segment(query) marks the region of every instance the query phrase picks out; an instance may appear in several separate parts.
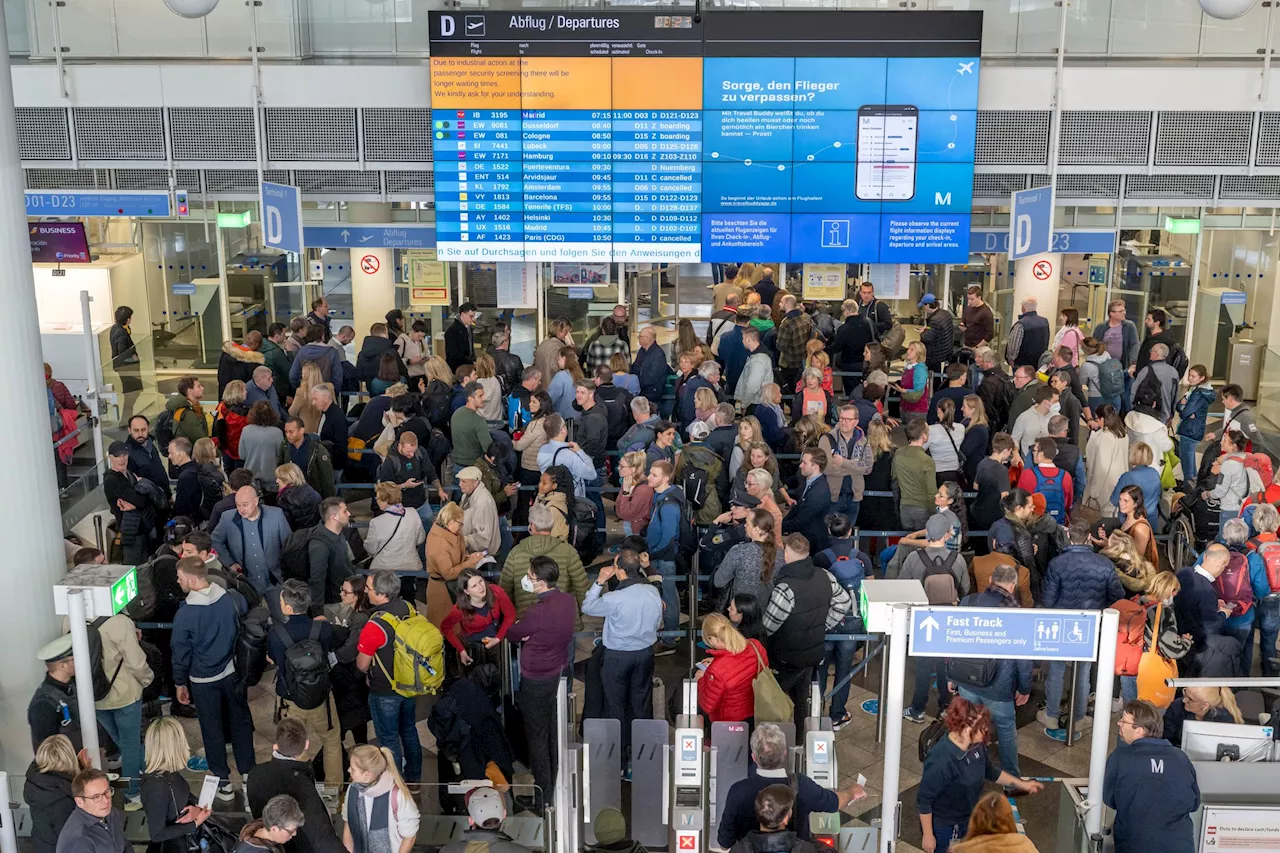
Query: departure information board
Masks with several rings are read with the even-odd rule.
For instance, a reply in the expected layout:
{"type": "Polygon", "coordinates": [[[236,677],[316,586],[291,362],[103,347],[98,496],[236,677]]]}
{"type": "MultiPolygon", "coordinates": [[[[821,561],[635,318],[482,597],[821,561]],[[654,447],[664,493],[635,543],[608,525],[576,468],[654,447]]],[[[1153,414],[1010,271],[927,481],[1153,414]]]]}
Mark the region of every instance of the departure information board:
{"type": "Polygon", "coordinates": [[[441,259],[478,261],[725,262],[760,257],[796,261],[959,263],[967,260],[978,86],[981,12],[712,12],[697,24],[689,14],[524,12],[431,13],[431,82],[438,253],[441,259]]]}

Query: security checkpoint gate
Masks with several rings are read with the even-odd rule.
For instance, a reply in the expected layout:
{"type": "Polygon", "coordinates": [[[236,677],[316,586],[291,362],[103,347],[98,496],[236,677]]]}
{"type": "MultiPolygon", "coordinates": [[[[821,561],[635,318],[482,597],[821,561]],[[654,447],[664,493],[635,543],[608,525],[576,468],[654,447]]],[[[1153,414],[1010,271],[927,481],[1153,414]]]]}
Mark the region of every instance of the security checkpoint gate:
{"type": "Polygon", "coordinates": [[[602,809],[608,807],[621,809],[621,769],[622,761],[620,732],[621,726],[620,721],[615,719],[585,719],[583,723],[583,736],[581,816],[585,826],[584,837],[587,844],[597,844],[594,829],[594,817],[602,809]]]}
{"type": "Polygon", "coordinates": [[[746,722],[714,722],[711,727],[710,776],[708,801],[710,805],[707,826],[708,848],[715,844],[729,789],[737,782],[747,778],[750,754],[749,740],[750,732],[746,722]]]}
{"type": "Polygon", "coordinates": [[[674,747],[671,764],[671,846],[667,849],[675,851],[701,851],[707,827],[707,800],[708,782],[703,750],[703,721],[697,706],[697,680],[683,679],[681,713],[677,716],[674,747]]]}
{"type": "Polygon", "coordinates": [[[670,824],[670,780],[669,759],[671,731],[666,719],[635,719],[632,723],[632,749],[631,816],[632,838],[649,849],[662,849],[669,843],[668,828],[670,824]]]}

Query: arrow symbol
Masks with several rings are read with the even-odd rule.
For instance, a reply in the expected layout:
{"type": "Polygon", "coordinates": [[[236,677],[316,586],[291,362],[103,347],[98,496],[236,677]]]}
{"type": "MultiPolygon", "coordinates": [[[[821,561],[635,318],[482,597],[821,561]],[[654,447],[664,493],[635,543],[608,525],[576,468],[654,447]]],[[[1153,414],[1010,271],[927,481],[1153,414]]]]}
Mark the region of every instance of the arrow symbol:
{"type": "Polygon", "coordinates": [[[344,229],[340,232],[340,236],[343,238],[344,242],[348,242],[350,234],[350,230],[344,229]]]}
{"type": "Polygon", "coordinates": [[[926,642],[931,642],[934,631],[942,627],[931,614],[925,620],[920,623],[920,627],[924,629],[926,642]]]}

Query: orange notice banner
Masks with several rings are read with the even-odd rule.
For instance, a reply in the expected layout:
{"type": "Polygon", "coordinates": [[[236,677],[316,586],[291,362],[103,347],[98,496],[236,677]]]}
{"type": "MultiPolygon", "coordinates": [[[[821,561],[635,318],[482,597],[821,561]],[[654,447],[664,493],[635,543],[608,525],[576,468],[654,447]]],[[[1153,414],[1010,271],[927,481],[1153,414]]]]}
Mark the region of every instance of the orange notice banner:
{"type": "Polygon", "coordinates": [[[521,58],[522,84],[521,106],[525,109],[582,110],[607,110],[611,108],[610,72],[611,60],[607,57],[558,58],[521,58]]]}
{"type": "Polygon", "coordinates": [[[702,83],[703,59],[698,57],[613,57],[612,62],[612,109],[702,110],[702,83]]]}
{"type": "Polygon", "coordinates": [[[519,58],[431,57],[431,72],[432,107],[438,109],[518,109],[521,104],[521,82],[519,58]]]}

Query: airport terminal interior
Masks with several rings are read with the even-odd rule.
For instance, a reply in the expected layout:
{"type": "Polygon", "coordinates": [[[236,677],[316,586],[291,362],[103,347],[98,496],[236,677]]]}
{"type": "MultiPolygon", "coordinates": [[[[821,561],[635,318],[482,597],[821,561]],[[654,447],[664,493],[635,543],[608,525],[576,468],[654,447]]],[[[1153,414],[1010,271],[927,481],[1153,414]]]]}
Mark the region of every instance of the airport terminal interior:
{"type": "Polygon", "coordinates": [[[1280,68],[1280,5],[1253,0],[350,0],[4,0],[0,144],[0,232],[9,235],[0,489],[12,501],[1,535],[21,572],[0,600],[0,853],[257,853],[641,853],[1280,851],[1280,342],[1280,68]]]}

